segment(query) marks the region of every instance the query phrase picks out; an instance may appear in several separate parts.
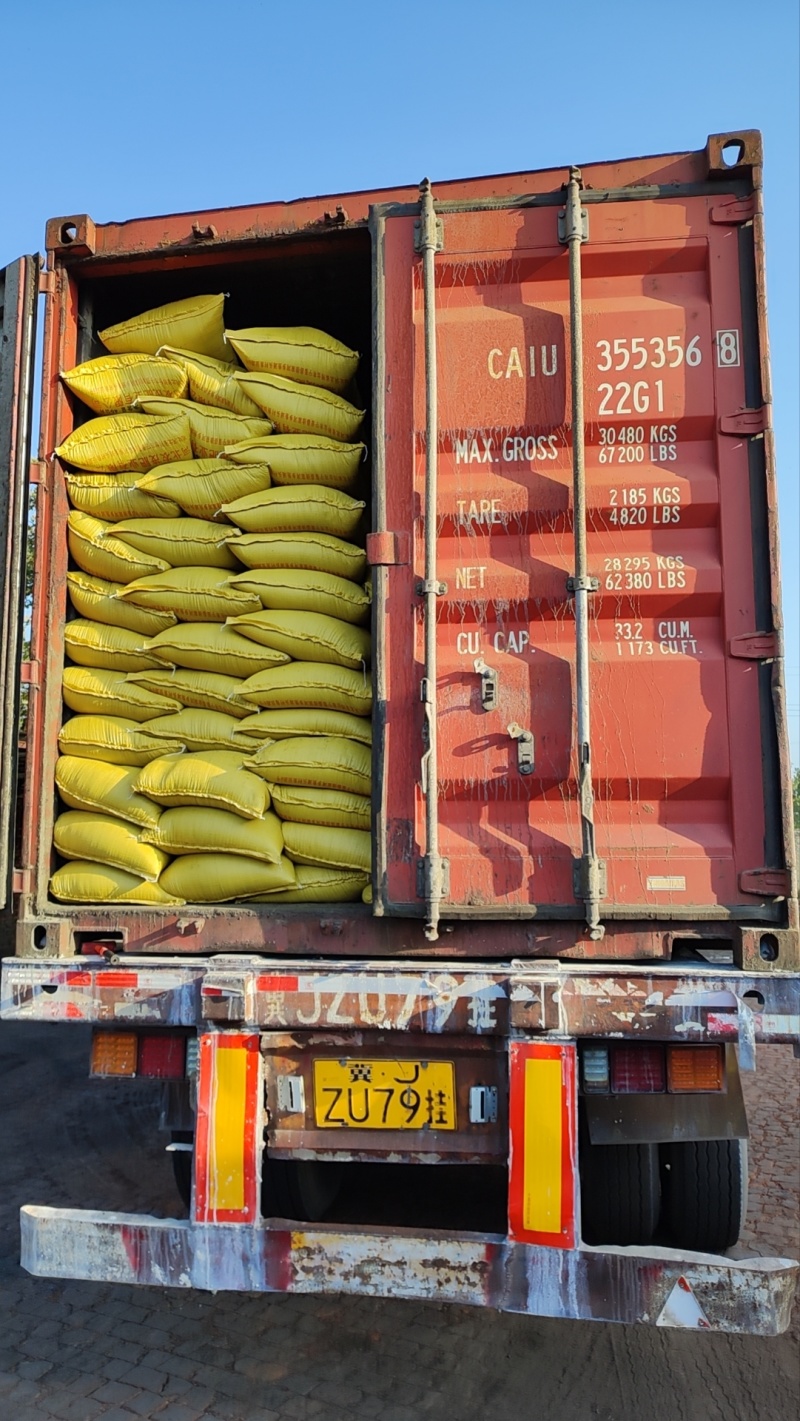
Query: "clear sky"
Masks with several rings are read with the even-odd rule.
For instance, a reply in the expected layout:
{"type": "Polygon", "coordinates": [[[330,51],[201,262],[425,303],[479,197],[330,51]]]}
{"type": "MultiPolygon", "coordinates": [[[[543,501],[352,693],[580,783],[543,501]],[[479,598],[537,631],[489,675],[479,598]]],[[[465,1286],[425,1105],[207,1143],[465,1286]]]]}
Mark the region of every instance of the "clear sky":
{"type": "Polygon", "coordinates": [[[4,63],[0,102],[4,148],[0,265],[41,245],[49,216],[87,212],[97,221],[417,182],[425,175],[440,179],[701,148],[710,133],[758,126],[765,137],[769,300],[782,529],[788,682],[795,764],[800,763],[798,466],[798,1],[676,0],[653,6],[638,0],[574,0],[571,5],[531,0],[406,0],[402,3],[250,0],[141,0],[125,6],[106,0],[41,1],[33,8],[7,0],[2,9],[4,63]]]}

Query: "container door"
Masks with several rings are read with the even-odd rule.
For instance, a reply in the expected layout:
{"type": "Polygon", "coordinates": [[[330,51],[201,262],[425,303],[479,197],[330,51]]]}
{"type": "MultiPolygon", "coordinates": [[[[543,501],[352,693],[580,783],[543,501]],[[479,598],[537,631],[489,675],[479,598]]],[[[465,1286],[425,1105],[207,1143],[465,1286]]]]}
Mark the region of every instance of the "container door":
{"type": "MultiPolygon", "coordinates": [[[[591,599],[590,676],[597,853],[608,870],[602,914],[623,918],[768,915],[781,880],[763,877],[780,841],[773,726],[761,692],[760,658],[770,655],[768,547],[758,521],[765,494],[761,424],[755,290],[738,221],[718,214],[731,199],[723,187],[660,196],[654,187],[587,206],[588,238],[582,248],[589,568],[600,584],[591,599]]],[[[505,208],[446,205],[440,212],[443,248],[435,257],[439,438],[437,679],[439,853],[445,861],[443,915],[582,917],[573,874],[581,849],[575,756],[575,619],[568,581],[573,565],[568,256],[558,234],[563,193],[505,208]]],[[[406,206],[376,215],[377,309],[377,612],[377,912],[424,913],[425,812],[422,792],[424,643],[422,605],[426,404],[421,257],[415,247],[416,213],[406,206]]]]}
{"type": "Polygon", "coordinates": [[[38,257],[23,257],[0,272],[0,609],[3,617],[0,632],[0,908],[6,908],[10,899],[15,811],[20,689],[20,648],[22,628],[25,567],[27,496],[29,483],[32,394],[39,261],[38,257]]]}

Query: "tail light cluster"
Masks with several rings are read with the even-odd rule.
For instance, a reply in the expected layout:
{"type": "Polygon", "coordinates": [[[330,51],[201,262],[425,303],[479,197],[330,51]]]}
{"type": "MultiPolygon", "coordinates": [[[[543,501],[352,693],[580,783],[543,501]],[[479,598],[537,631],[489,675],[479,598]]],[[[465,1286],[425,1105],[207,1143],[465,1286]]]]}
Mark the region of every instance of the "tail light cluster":
{"type": "Polygon", "coordinates": [[[695,1045],[650,1043],[636,1043],[584,1048],[581,1059],[583,1091],[588,1094],[648,1094],[722,1091],[725,1082],[724,1047],[716,1044],[695,1045]]]}
{"type": "Polygon", "coordinates": [[[160,1079],[179,1079],[185,1076],[187,1068],[187,1036],[178,1034],[120,1032],[101,1030],[93,1033],[90,1068],[90,1075],[102,1077],[140,1077],[160,1079]]]}

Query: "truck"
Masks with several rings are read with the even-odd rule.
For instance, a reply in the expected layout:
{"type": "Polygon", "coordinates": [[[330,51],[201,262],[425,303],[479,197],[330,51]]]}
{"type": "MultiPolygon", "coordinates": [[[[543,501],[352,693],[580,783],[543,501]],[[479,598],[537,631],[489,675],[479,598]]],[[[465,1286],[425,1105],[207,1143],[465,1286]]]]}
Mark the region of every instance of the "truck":
{"type": "Polygon", "coordinates": [[[45,260],[27,256],[3,272],[0,533],[3,585],[0,883],[14,922],[14,950],[2,969],[2,1020],[92,1023],[91,1074],[158,1080],[183,1217],[167,1218],[30,1204],[21,1210],[21,1263],[32,1275],[215,1290],[335,1292],[449,1301],[537,1315],[773,1334],[788,1326],[797,1261],[732,1255],[747,1203],[747,1127],[740,1072],[755,1070],[760,1043],[800,1043],[800,956],[783,669],[775,463],[765,291],[762,140],[750,130],[711,136],[699,151],[100,224],[79,213],[48,222],[45,260]],[[359,378],[368,410],[374,712],[371,903],[144,906],[57,903],[49,893],[69,562],[64,467],[53,453],[82,417],[58,373],[101,352],[97,331],[159,303],[225,289],[229,322],[309,323],[363,352],[359,378]],[[39,453],[30,457],[36,312],[44,308],[39,453]],[[36,501],[26,604],[26,509],[36,501]]]}

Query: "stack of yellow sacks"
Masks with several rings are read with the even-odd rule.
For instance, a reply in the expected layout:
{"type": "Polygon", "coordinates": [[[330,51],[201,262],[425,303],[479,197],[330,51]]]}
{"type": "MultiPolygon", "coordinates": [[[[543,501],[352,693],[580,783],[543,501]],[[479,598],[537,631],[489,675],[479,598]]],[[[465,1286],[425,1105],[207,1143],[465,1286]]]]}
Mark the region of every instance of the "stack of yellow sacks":
{"type": "Polygon", "coordinates": [[[174,302],[99,333],[109,353],[62,375],[65,385],[98,416],[77,428],[55,452],[68,466],[71,618],[65,628],[64,702],[73,715],[62,724],[55,781],[65,809],[56,820],[53,846],[65,862],[52,874],[51,892],[62,901],[164,904],[250,900],[276,903],[369,900],[371,769],[369,591],[363,541],[365,504],[349,494],[366,449],[355,440],[364,415],[341,395],[355,375],[359,356],[334,338],[307,326],[224,331],[222,295],[174,302]]]}

